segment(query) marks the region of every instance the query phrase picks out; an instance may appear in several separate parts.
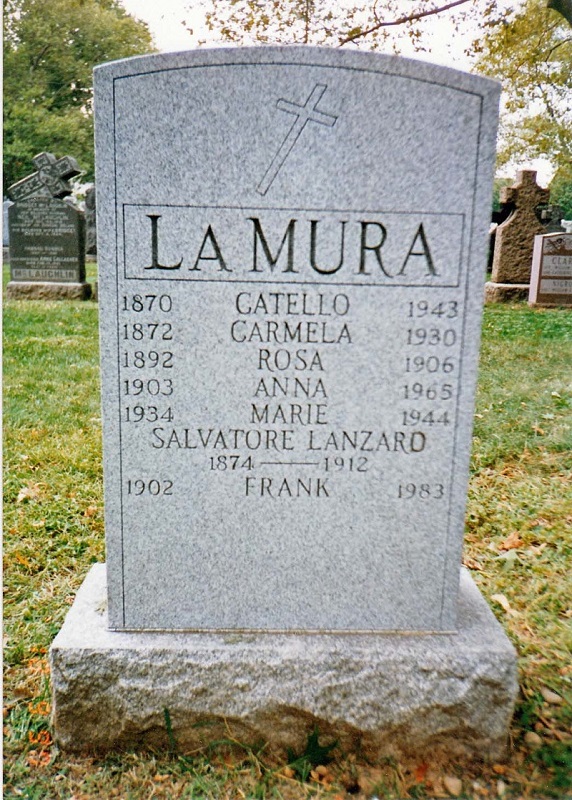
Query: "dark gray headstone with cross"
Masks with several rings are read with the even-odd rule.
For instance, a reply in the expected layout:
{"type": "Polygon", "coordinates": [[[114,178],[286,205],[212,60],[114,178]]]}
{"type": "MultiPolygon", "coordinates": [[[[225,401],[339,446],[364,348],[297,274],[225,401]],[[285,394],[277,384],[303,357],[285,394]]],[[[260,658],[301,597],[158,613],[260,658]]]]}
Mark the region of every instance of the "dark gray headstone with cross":
{"type": "Polygon", "coordinates": [[[51,153],[43,152],[34,157],[33,162],[36,167],[37,171],[14,184],[8,190],[10,197],[16,202],[35,197],[63,198],[71,194],[72,190],[68,180],[82,173],[76,160],[69,156],[58,159],[51,153]]]}
{"type": "Polygon", "coordinates": [[[80,174],[80,170],[76,160],[68,156],[58,159],[51,153],[41,153],[32,160],[38,171],[12,185],[8,191],[14,202],[8,213],[11,279],[7,287],[7,296],[15,298],[87,299],[91,294],[91,286],[85,282],[85,221],[83,212],[63,200],[72,193],[68,180],[80,174]]]}

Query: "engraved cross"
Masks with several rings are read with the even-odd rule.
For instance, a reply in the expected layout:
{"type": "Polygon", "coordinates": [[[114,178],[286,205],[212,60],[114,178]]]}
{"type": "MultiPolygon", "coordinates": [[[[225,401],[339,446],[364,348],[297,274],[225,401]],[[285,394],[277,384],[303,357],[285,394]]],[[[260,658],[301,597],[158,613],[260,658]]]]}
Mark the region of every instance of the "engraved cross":
{"type": "Polygon", "coordinates": [[[332,128],[339,117],[324,112],[317,109],[318,103],[327,89],[327,85],[316,84],[303,106],[281,98],[275,103],[278,109],[296,117],[291,127],[256,190],[262,195],[265,195],[297,141],[308,122],[314,122],[332,128]]]}

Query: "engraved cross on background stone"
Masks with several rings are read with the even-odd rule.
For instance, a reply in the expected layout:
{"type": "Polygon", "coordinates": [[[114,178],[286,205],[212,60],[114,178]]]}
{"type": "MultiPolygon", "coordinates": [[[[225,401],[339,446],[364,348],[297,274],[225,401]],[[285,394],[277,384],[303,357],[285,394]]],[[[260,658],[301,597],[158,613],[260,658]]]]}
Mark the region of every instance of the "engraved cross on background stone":
{"type": "Polygon", "coordinates": [[[66,156],[57,160],[53,154],[45,152],[34,157],[33,162],[37,169],[35,173],[15,183],[8,189],[8,193],[15,202],[38,196],[53,198],[62,198],[71,194],[73,190],[67,181],[81,173],[79,166],[74,158],[66,156]]]}
{"type": "Polygon", "coordinates": [[[327,88],[328,85],[316,84],[303,106],[281,98],[276,103],[277,108],[296,117],[290,129],[268,168],[257,189],[261,195],[265,195],[301,134],[308,122],[313,122],[330,127],[334,126],[338,117],[318,110],[317,105],[327,88]]]}

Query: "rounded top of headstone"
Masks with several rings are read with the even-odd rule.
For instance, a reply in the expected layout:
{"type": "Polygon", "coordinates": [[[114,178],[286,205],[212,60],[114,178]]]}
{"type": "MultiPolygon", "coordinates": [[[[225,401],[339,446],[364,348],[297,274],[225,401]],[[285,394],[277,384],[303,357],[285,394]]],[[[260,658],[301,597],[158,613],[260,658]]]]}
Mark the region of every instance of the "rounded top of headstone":
{"type": "Polygon", "coordinates": [[[479,94],[500,94],[501,83],[495,80],[418,59],[413,59],[389,54],[304,45],[265,45],[249,47],[224,47],[192,50],[137,56],[97,65],[94,70],[94,81],[110,74],[115,78],[169,69],[197,66],[242,64],[309,65],[365,69],[424,80],[431,83],[449,85],[479,94]]]}

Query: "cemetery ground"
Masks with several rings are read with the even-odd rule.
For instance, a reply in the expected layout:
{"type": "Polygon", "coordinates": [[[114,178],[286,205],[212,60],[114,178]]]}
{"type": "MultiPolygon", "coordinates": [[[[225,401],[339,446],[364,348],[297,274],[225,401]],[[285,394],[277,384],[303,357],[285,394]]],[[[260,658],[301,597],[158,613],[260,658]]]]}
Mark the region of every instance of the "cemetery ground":
{"type": "MultiPolygon", "coordinates": [[[[506,763],[442,763],[430,752],[418,763],[371,763],[326,746],[334,743],[310,733],[306,751],[288,756],[250,747],[229,737],[199,753],[180,753],[165,717],[171,752],[73,756],[59,752],[51,739],[48,650],[90,565],[105,560],[104,546],[97,318],[97,303],[14,301],[4,304],[5,604],[5,797],[48,798],[297,798],[308,797],[409,798],[458,796],[480,798],[569,797],[572,789],[570,624],[572,620],[570,589],[572,445],[572,312],[560,309],[532,310],[524,304],[489,306],[485,310],[466,528],[465,563],[519,652],[520,691],[506,763]]],[[[88,265],[88,281],[94,278],[94,265],[88,265]]]]}

